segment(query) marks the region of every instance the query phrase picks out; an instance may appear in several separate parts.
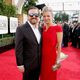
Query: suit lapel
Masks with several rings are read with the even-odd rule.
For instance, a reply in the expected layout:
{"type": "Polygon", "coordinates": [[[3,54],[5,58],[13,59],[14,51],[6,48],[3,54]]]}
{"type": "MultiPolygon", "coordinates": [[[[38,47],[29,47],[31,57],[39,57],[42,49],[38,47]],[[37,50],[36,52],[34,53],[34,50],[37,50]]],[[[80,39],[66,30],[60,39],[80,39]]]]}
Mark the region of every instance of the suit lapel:
{"type": "Polygon", "coordinates": [[[36,41],[38,45],[38,42],[34,33],[32,29],[28,23],[27,21],[26,23],[26,28],[28,32],[29,32],[31,36],[34,40],[35,41],[36,41]]]}

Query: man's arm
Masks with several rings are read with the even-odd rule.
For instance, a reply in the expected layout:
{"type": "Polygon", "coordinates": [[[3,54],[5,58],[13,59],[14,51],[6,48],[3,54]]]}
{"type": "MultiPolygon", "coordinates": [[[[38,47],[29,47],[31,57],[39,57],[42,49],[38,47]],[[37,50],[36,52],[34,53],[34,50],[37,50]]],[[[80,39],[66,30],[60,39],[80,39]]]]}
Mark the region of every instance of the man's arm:
{"type": "Polygon", "coordinates": [[[15,40],[15,48],[16,60],[18,69],[22,72],[24,71],[23,60],[23,34],[20,27],[18,27],[16,31],[15,40]]]}

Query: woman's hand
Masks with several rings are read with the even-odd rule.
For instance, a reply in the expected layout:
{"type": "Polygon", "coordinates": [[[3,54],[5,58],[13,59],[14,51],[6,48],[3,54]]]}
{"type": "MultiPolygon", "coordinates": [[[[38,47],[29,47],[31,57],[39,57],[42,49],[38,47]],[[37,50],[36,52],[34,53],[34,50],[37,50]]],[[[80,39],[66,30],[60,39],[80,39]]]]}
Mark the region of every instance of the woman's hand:
{"type": "Polygon", "coordinates": [[[58,70],[61,66],[61,64],[60,63],[56,63],[56,64],[52,66],[52,70],[54,71],[58,70]]]}

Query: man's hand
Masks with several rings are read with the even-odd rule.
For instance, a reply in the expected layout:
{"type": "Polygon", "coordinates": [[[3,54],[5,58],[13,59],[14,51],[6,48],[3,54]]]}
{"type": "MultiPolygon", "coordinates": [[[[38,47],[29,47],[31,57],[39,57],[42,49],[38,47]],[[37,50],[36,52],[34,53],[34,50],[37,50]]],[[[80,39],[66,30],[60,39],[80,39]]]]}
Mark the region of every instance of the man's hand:
{"type": "Polygon", "coordinates": [[[20,70],[19,71],[23,73],[24,71],[25,70],[23,65],[19,66],[16,67],[20,70]]]}
{"type": "Polygon", "coordinates": [[[78,37],[79,39],[80,37],[80,36],[78,37]]]}

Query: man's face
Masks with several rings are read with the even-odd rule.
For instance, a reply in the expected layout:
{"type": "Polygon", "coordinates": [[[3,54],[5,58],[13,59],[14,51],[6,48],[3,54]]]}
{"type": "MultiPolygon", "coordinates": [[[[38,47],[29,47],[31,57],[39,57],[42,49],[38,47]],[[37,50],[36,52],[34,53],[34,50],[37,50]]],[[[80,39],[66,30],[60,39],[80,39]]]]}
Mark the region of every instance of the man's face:
{"type": "Polygon", "coordinates": [[[39,15],[38,10],[36,9],[31,9],[30,11],[29,9],[28,15],[28,19],[30,22],[30,23],[34,25],[38,23],[39,15]]]}

